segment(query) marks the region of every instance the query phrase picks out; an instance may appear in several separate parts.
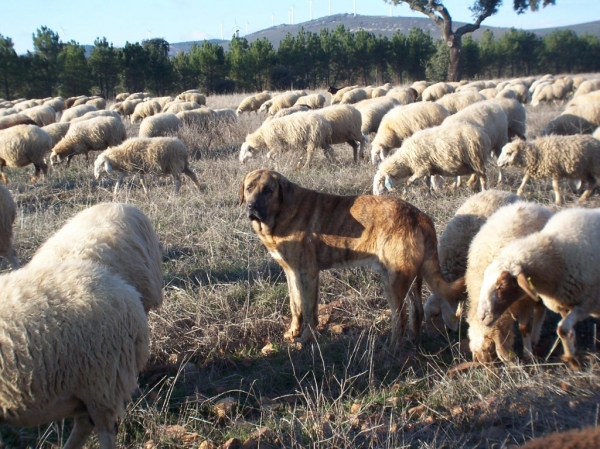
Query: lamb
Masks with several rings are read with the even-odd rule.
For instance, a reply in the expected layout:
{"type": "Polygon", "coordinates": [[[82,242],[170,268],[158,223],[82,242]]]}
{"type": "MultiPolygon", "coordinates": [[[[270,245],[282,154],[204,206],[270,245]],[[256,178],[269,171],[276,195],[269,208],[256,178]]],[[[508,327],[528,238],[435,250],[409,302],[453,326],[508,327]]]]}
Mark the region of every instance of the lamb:
{"type": "Polygon", "coordinates": [[[72,124],[64,138],[53,147],[50,159],[53,165],[60,163],[66,159],[68,167],[73,156],[77,154],[86,154],[86,160],[88,151],[101,151],[111,146],[118,145],[126,139],[126,130],[122,121],[113,117],[101,117],[103,116],[72,124]]]}
{"type": "Polygon", "coordinates": [[[354,105],[355,108],[360,112],[362,121],[361,133],[366,136],[373,132],[377,132],[384,116],[392,109],[399,104],[398,100],[391,97],[387,98],[382,97],[363,101],[354,105]]]}
{"type": "Polygon", "coordinates": [[[198,104],[199,105],[206,105],[206,97],[202,94],[198,92],[185,92],[181,94],[176,98],[183,100],[187,102],[194,102],[198,104]]]}
{"type": "Polygon", "coordinates": [[[97,432],[100,449],[116,449],[117,421],[124,416],[126,403],[137,386],[137,376],[148,360],[150,339],[148,323],[136,290],[106,268],[90,261],[75,260],[41,266],[27,266],[0,277],[3,304],[0,310],[0,332],[3,363],[0,367],[0,421],[19,427],[33,427],[67,418],[74,417],[74,427],[65,448],[80,449],[93,431],[97,432]]]}
{"type": "Polygon", "coordinates": [[[165,105],[166,110],[163,108],[164,112],[167,112],[176,114],[183,111],[189,111],[197,109],[200,109],[201,106],[195,102],[173,102],[175,103],[165,105]]]}
{"type": "Polygon", "coordinates": [[[479,177],[482,190],[486,190],[487,182],[485,163],[491,150],[491,142],[486,132],[480,128],[467,123],[456,123],[447,126],[443,125],[420,131],[404,142],[400,151],[383,160],[374,178],[373,191],[375,195],[380,195],[391,189],[398,180],[408,178],[407,185],[412,184],[415,180],[425,177],[429,187],[431,175],[458,176],[469,174],[475,174],[479,177]]]}
{"type": "Polygon", "coordinates": [[[339,103],[342,104],[353,104],[365,99],[370,98],[365,89],[361,88],[357,88],[349,91],[343,94],[341,99],[339,103]]]}
{"type": "Polygon", "coordinates": [[[464,92],[452,93],[445,95],[435,102],[445,107],[450,113],[450,114],[454,114],[472,104],[486,100],[486,97],[481,94],[477,92],[464,92]]]}
{"type": "Polygon", "coordinates": [[[353,159],[355,163],[364,157],[364,148],[367,139],[362,133],[362,120],[360,112],[355,108],[349,105],[333,105],[315,112],[324,117],[328,122],[331,128],[330,140],[328,142],[329,145],[334,144],[348,143],[353,149],[353,159]],[[359,144],[355,144],[358,140],[359,144]]]}
{"type": "Polygon", "coordinates": [[[103,168],[109,175],[114,171],[119,172],[119,177],[114,189],[114,194],[116,195],[127,173],[135,173],[161,175],[171,175],[174,180],[174,192],[178,193],[181,183],[181,174],[183,173],[191,179],[200,191],[200,186],[195,174],[189,167],[188,152],[185,146],[179,139],[171,137],[157,137],[153,138],[135,138],[127,140],[120,146],[109,148],[99,155],[94,164],[94,177],[98,179],[103,168]]]}
{"type": "Polygon", "coordinates": [[[264,102],[271,99],[270,93],[264,90],[263,92],[247,97],[240,103],[236,111],[236,113],[238,116],[244,112],[253,112],[257,113],[264,102]]]}
{"type": "Polygon", "coordinates": [[[320,109],[324,107],[326,100],[324,96],[320,94],[312,94],[310,95],[302,96],[296,101],[295,106],[305,106],[311,109],[320,109]]]}
{"type": "Polygon", "coordinates": [[[329,92],[333,94],[332,95],[331,101],[331,105],[339,103],[342,99],[344,94],[350,91],[359,87],[360,86],[354,85],[354,86],[350,86],[339,89],[334,92],[329,92]]]}
{"type": "Polygon", "coordinates": [[[61,140],[62,140],[68,131],[72,123],[68,122],[63,123],[60,122],[51,124],[41,128],[50,135],[52,139],[52,148],[61,140]]]}
{"type": "Polygon", "coordinates": [[[14,271],[20,267],[20,263],[15,250],[12,244],[13,226],[16,216],[16,206],[12,197],[8,189],[1,185],[0,186],[0,255],[8,260],[14,271]]]}
{"type": "Polygon", "coordinates": [[[440,125],[450,115],[449,111],[439,104],[432,102],[420,102],[412,104],[397,107],[390,110],[382,119],[377,134],[372,143],[371,158],[373,165],[387,157],[391,150],[401,147],[403,141],[411,136],[418,131],[428,128],[440,125]]]}
{"type": "Polygon", "coordinates": [[[545,311],[544,305],[528,297],[519,299],[489,327],[480,322],[477,311],[485,270],[505,246],[516,240],[542,230],[552,216],[552,212],[546,208],[535,204],[520,201],[501,208],[491,215],[471,243],[468,254],[468,263],[465,279],[467,290],[467,315],[469,343],[474,359],[483,363],[493,362],[494,352],[502,362],[510,362],[514,357],[513,347],[514,337],[512,330],[515,319],[519,320],[519,328],[523,337],[524,355],[528,358],[533,358],[533,345],[538,342],[545,311]]]}
{"type": "Polygon", "coordinates": [[[526,295],[535,301],[541,300],[548,309],[561,314],[562,320],[558,323],[557,332],[562,342],[564,353],[563,359],[574,368],[580,368],[579,362],[575,359],[574,326],[577,322],[590,316],[596,317],[600,316],[600,299],[599,295],[600,273],[597,268],[600,263],[600,211],[596,209],[566,209],[554,215],[542,230],[506,245],[485,271],[478,306],[477,315],[484,325],[491,327],[501,314],[516,301],[526,295]]]}
{"type": "Polygon", "coordinates": [[[455,91],[454,87],[449,84],[443,82],[439,82],[430,86],[425,89],[421,95],[423,101],[437,101],[445,95],[451,93],[455,91]]]}
{"type": "Polygon", "coordinates": [[[63,112],[60,121],[61,123],[69,122],[75,118],[80,117],[87,113],[92,111],[96,111],[98,109],[92,105],[88,105],[84,104],[84,105],[75,106],[63,112]]]}
{"type": "Polygon", "coordinates": [[[526,444],[518,448],[523,449],[595,449],[600,447],[600,427],[590,427],[581,429],[575,429],[565,432],[558,432],[539,438],[530,441],[526,444]]]}
{"type": "Polygon", "coordinates": [[[179,128],[183,126],[182,122],[176,114],[166,113],[161,113],[145,118],[140,125],[139,133],[139,137],[143,137],[147,138],[154,137],[161,137],[176,133],[179,128]]]}
{"type": "Polygon", "coordinates": [[[247,136],[245,141],[241,148],[239,159],[240,163],[244,163],[249,159],[255,156],[258,151],[268,151],[267,157],[273,159],[274,154],[290,149],[297,150],[306,149],[307,156],[304,166],[309,166],[313,156],[314,151],[320,148],[328,151],[332,131],[331,126],[324,116],[313,112],[307,112],[288,116],[265,122],[258,130],[247,136]]]}
{"type": "Polygon", "coordinates": [[[152,101],[144,101],[138,104],[137,104],[131,117],[131,123],[140,123],[144,118],[160,113],[162,110],[162,106],[159,102],[151,100],[152,101]]]}
{"type": "Polygon", "coordinates": [[[518,137],[521,139],[526,139],[526,111],[524,106],[516,100],[505,98],[498,98],[498,97],[488,101],[500,106],[507,116],[508,122],[508,134],[509,138],[518,137]]]}
{"type": "Polygon", "coordinates": [[[3,167],[23,167],[32,163],[35,168],[35,172],[30,181],[32,183],[36,181],[41,171],[46,176],[48,168],[44,160],[46,153],[50,151],[53,143],[52,138],[48,133],[35,125],[19,125],[0,132],[0,179],[5,183],[9,182],[3,172],[3,167]]]}
{"type": "Polygon", "coordinates": [[[20,113],[16,113],[18,114],[13,114],[2,117],[0,117],[0,130],[11,128],[20,125],[37,125],[32,119],[25,115],[20,113]]]}
{"type": "Polygon", "coordinates": [[[150,221],[139,209],[132,205],[119,203],[101,203],[86,209],[73,217],[38,249],[29,264],[33,266],[50,266],[71,260],[85,260],[100,264],[119,276],[139,293],[141,303],[146,314],[160,306],[163,300],[162,247],[150,221]]]}
{"type": "Polygon", "coordinates": [[[525,174],[516,195],[521,196],[527,182],[531,177],[538,178],[551,177],[556,204],[563,204],[563,199],[558,185],[561,178],[585,180],[588,186],[578,201],[586,201],[590,196],[596,183],[596,176],[600,175],[600,142],[589,135],[573,135],[571,136],[553,136],[541,137],[529,143],[522,140],[513,141],[505,145],[498,160],[499,167],[514,165],[525,169],[525,174]]]}
{"type": "Polygon", "coordinates": [[[23,111],[23,114],[27,116],[33,120],[37,126],[42,127],[56,122],[56,112],[51,106],[37,106],[23,111]]]}
{"type": "Polygon", "coordinates": [[[126,92],[122,93],[120,93],[115,96],[115,101],[119,102],[123,102],[125,100],[129,97],[130,93],[126,92]]]}
{"type": "Polygon", "coordinates": [[[96,111],[86,112],[83,116],[75,118],[76,119],[71,120],[71,124],[91,119],[97,117],[113,117],[117,119],[121,120],[121,116],[117,111],[111,110],[100,110],[96,111]]]}
{"type": "Polygon", "coordinates": [[[563,113],[546,124],[542,130],[541,134],[542,136],[551,135],[563,135],[586,134],[590,134],[595,129],[594,125],[584,118],[568,113],[563,113]]]}
{"type": "MultiPolygon", "coordinates": [[[[448,223],[439,239],[438,252],[441,272],[446,281],[452,282],[466,275],[468,251],[472,240],[489,217],[501,207],[514,203],[519,200],[518,196],[507,192],[496,190],[488,190],[469,197],[456,212],[454,216],[448,223]]],[[[446,298],[442,298],[432,294],[427,299],[424,306],[424,320],[429,328],[435,327],[434,322],[435,318],[441,315],[446,326],[453,331],[458,331],[459,322],[457,318],[459,303],[450,303],[446,298]]],[[[466,297],[466,291],[464,297],[458,297],[456,301],[464,301],[466,297]]]]}
{"type": "Polygon", "coordinates": [[[201,127],[207,127],[209,123],[213,122],[216,118],[216,115],[213,110],[206,108],[202,108],[193,110],[183,111],[176,114],[183,124],[188,126],[195,125],[201,127]]]}
{"type": "Polygon", "coordinates": [[[287,92],[276,97],[272,101],[272,103],[268,110],[269,115],[273,115],[282,109],[288,108],[294,106],[297,100],[302,96],[300,92],[296,91],[291,92],[287,92]]]}
{"type": "Polygon", "coordinates": [[[591,80],[583,81],[579,86],[573,96],[574,98],[583,95],[587,94],[594,91],[600,90],[600,78],[596,78],[591,80]]]}
{"type": "Polygon", "coordinates": [[[101,97],[95,97],[87,100],[85,104],[93,105],[94,106],[99,110],[104,110],[106,107],[107,103],[105,99],[101,97]]]}

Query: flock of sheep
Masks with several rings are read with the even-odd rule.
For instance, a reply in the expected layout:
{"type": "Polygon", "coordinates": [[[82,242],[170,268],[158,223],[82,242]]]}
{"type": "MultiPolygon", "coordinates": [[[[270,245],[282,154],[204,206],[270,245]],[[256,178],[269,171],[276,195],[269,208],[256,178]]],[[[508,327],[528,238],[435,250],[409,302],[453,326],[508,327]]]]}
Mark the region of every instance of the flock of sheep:
{"type": "MultiPolygon", "coordinates": [[[[1,168],[35,165],[34,178],[47,173],[47,156],[53,165],[91,151],[101,151],[92,168],[97,179],[103,171],[119,173],[115,194],[127,173],[171,175],[178,192],[183,173],[201,188],[189,165],[187,147],[172,135],[185,124],[205,125],[216,120],[234,121],[243,113],[267,114],[265,122],[245,139],[238,158],[242,163],[264,151],[271,160],[284,151],[298,151],[307,167],[320,148],[328,158],[334,157],[331,145],[349,143],[355,163],[362,159],[372,133],[370,161],[377,166],[373,181],[373,194],[384,194],[405,179],[408,185],[419,180],[438,190],[449,177],[457,187],[463,175],[472,175],[469,184],[480,184],[482,192],[471,197],[460,207],[440,237],[438,250],[441,269],[448,282],[465,277],[466,291],[458,302],[432,294],[423,305],[426,327],[457,329],[463,309],[469,326],[470,347],[475,359],[483,363],[497,359],[509,363],[515,360],[513,325],[518,320],[526,357],[532,358],[547,308],[563,315],[558,327],[566,361],[576,368],[574,323],[589,316],[600,316],[600,210],[568,209],[558,212],[520,198],[529,178],[551,178],[558,205],[563,202],[558,181],[568,179],[586,186],[580,200],[589,199],[600,173],[600,80],[549,76],[500,82],[440,83],[429,86],[423,81],[404,88],[394,86],[330,88],[331,106],[324,95],[295,91],[275,95],[265,91],[244,99],[237,109],[207,109],[205,96],[194,90],[172,97],[153,98],[146,93],[119,94],[110,110],[102,97],[49,98],[42,100],[0,101],[0,172],[3,182],[8,182],[1,168]],[[542,137],[526,142],[526,111],[523,104],[562,100],[575,91],[562,114],[545,125],[542,137]],[[517,195],[489,189],[486,168],[494,155],[500,168],[512,164],[526,172],[517,195]],[[139,137],[127,139],[124,118],[140,124],[139,137]]],[[[135,206],[105,202],[81,212],[38,249],[29,263],[22,268],[11,242],[16,207],[9,191],[0,185],[0,255],[9,261],[14,271],[0,276],[3,305],[0,316],[0,420],[19,426],[33,426],[74,416],[75,426],[66,447],[81,447],[94,430],[103,449],[115,447],[116,421],[122,414],[150,351],[147,313],[162,303],[161,246],[150,222],[135,206]]]]}

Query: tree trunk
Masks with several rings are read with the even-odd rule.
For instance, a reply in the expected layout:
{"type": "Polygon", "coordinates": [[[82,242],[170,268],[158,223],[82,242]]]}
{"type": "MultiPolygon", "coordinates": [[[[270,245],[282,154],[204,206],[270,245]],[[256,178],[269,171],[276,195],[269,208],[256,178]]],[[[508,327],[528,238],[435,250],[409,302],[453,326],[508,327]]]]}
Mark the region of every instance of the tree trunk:
{"type": "Polygon", "coordinates": [[[453,82],[457,82],[461,80],[461,69],[462,49],[461,36],[456,34],[451,34],[446,41],[449,48],[450,57],[448,69],[447,80],[453,82]]]}

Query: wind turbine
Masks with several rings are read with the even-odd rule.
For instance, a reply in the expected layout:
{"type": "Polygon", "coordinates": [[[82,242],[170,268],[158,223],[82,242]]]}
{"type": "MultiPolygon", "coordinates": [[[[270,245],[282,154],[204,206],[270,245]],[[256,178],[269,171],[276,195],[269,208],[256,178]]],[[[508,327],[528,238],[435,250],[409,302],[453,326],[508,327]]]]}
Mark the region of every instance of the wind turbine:
{"type": "Polygon", "coordinates": [[[271,16],[272,22],[272,26],[274,26],[274,13],[272,12],[271,16]]]}
{"type": "Polygon", "coordinates": [[[291,14],[292,20],[292,24],[294,24],[294,5],[292,5],[291,14]]]}
{"type": "Polygon", "coordinates": [[[354,16],[356,16],[356,0],[354,0],[354,16]]]}
{"type": "Polygon", "coordinates": [[[149,40],[151,37],[152,29],[147,29],[147,36],[149,40]]]}
{"type": "Polygon", "coordinates": [[[223,33],[223,22],[221,22],[221,40],[225,39],[224,38],[223,33]]]}
{"type": "Polygon", "coordinates": [[[310,19],[312,22],[313,18],[313,0],[310,0],[310,19]]]}
{"type": "Polygon", "coordinates": [[[246,22],[246,35],[250,34],[249,33],[249,22],[246,22]]]}
{"type": "Polygon", "coordinates": [[[329,0],[328,4],[329,8],[329,10],[328,8],[329,14],[327,15],[331,16],[331,0],[329,0]]]}
{"type": "Polygon", "coordinates": [[[60,33],[59,37],[63,39],[63,41],[69,38],[67,33],[62,26],[62,25],[59,24],[59,27],[60,33]]]}

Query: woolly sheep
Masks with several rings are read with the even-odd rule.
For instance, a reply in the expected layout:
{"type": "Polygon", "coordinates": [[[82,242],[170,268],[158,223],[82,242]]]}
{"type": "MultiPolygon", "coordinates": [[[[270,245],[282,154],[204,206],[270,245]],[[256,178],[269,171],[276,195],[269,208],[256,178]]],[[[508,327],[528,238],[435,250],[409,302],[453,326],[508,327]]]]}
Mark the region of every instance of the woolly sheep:
{"type": "Polygon", "coordinates": [[[17,112],[13,107],[6,109],[1,109],[0,112],[0,117],[2,117],[10,115],[17,114],[17,112]]]}
{"type": "Polygon", "coordinates": [[[130,93],[126,92],[122,93],[120,93],[115,96],[115,101],[120,102],[124,101],[125,100],[129,97],[130,93]]]}
{"type": "Polygon", "coordinates": [[[556,204],[562,204],[563,200],[559,186],[559,181],[563,178],[587,181],[587,186],[579,201],[586,201],[591,194],[596,183],[596,176],[600,176],[600,142],[589,135],[574,135],[572,136],[552,136],[542,137],[530,142],[519,140],[508,143],[503,149],[498,161],[499,166],[515,165],[524,169],[525,173],[517,194],[521,196],[527,182],[531,177],[535,179],[549,177],[552,181],[556,204]]]}
{"type": "Polygon", "coordinates": [[[590,92],[600,90],[600,78],[584,81],[580,84],[573,96],[576,97],[590,93],[590,92]]]}
{"type": "Polygon", "coordinates": [[[259,108],[258,112],[268,112],[269,108],[270,108],[274,101],[274,97],[270,99],[265,101],[259,108]]]}
{"type": "Polygon", "coordinates": [[[280,110],[272,116],[267,116],[266,121],[272,120],[278,118],[287,116],[300,112],[306,112],[310,110],[308,107],[300,105],[300,106],[296,105],[289,108],[282,109],[280,110]]]}
{"type": "Polygon", "coordinates": [[[21,113],[17,113],[2,117],[0,117],[0,130],[6,129],[20,125],[34,125],[36,124],[32,119],[25,115],[21,113]]]}
{"type": "Polygon", "coordinates": [[[34,100],[28,100],[26,101],[20,102],[14,105],[13,107],[17,112],[21,112],[27,109],[29,109],[36,106],[37,105],[34,100]]]}
{"type": "Polygon", "coordinates": [[[328,151],[332,129],[328,121],[321,115],[314,111],[286,116],[265,122],[257,131],[248,135],[241,147],[239,158],[240,163],[245,163],[245,161],[255,156],[258,151],[268,151],[267,157],[272,159],[275,154],[291,149],[297,151],[306,150],[306,160],[304,166],[309,167],[314,151],[320,148],[328,151]]]}
{"type": "Polygon", "coordinates": [[[398,100],[391,97],[382,98],[377,98],[360,102],[353,106],[360,112],[362,120],[361,132],[365,136],[373,132],[377,133],[382,119],[389,111],[399,104],[398,100]]]}
{"type": "Polygon", "coordinates": [[[88,97],[81,95],[83,96],[70,97],[65,100],[64,101],[64,109],[68,109],[72,107],[75,101],[82,98],[86,98],[88,97]]]}
{"type": "Polygon", "coordinates": [[[216,119],[223,121],[229,122],[233,122],[237,121],[237,117],[236,113],[233,109],[229,108],[221,108],[223,109],[219,109],[213,110],[216,119]]]}
{"type": "Polygon", "coordinates": [[[350,91],[359,87],[359,86],[355,85],[354,86],[350,86],[339,89],[334,93],[332,94],[331,103],[332,105],[335,104],[339,103],[342,99],[344,94],[350,91]]]}
{"type": "Polygon", "coordinates": [[[451,114],[444,107],[434,102],[420,102],[394,108],[389,111],[382,119],[376,135],[372,143],[371,158],[373,165],[376,165],[380,159],[382,160],[388,156],[391,150],[401,147],[403,141],[411,136],[420,130],[440,125],[451,114]]]}
{"type": "Polygon", "coordinates": [[[587,120],[576,115],[563,113],[546,124],[542,130],[541,134],[542,136],[551,135],[563,135],[586,134],[590,133],[595,129],[594,125],[587,120]]]}
{"type": "Polygon", "coordinates": [[[101,97],[95,97],[97,98],[92,98],[88,100],[85,104],[93,105],[94,106],[99,110],[104,110],[106,107],[107,103],[105,99],[101,97]]]}
{"type": "Polygon", "coordinates": [[[600,447],[600,427],[588,427],[588,428],[569,430],[571,431],[553,433],[544,437],[533,439],[526,444],[518,447],[521,449],[595,449],[600,447]]]}
{"type": "Polygon", "coordinates": [[[103,168],[110,175],[114,170],[120,174],[113,193],[117,193],[127,173],[135,173],[159,175],[171,175],[174,180],[174,192],[178,193],[181,183],[181,174],[183,173],[191,179],[200,191],[200,186],[196,176],[189,166],[188,152],[185,146],[179,139],[171,137],[157,137],[153,138],[137,138],[129,139],[119,146],[109,148],[99,155],[94,164],[94,175],[97,180],[103,168]]]}
{"type": "Polygon", "coordinates": [[[178,96],[177,98],[183,100],[187,102],[194,102],[200,105],[206,105],[206,98],[203,94],[195,92],[186,92],[188,93],[183,93],[178,96]]]}
{"type": "Polygon", "coordinates": [[[487,89],[483,89],[479,91],[479,94],[485,97],[486,99],[490,99],[496,97],[499,92],[500,91],[496,88],[489,88],[487,89]]]}
{"type": "MultiPolygon", "coordinates": [[[[466,272],[469,247],[473,239],[490,215],[503,206],[514,203],[519,200],[518,196],[507,192],[496,190],[486,190],[468,198],[456,212],[453,218],[449,221],[439,239],[438,246],[438,252],[441,272],[446,281],[452,282],[464,276],[466,272]]],[[[435,318],[441,315],[446,326],[453,331],[457,331],[459,323],[457,317],[458,303],[450,304],[446,298],[442,298],[432,294],[427,299],[424,306],[424,320],[428,327],[432,327],[435,318]]],[[[466,300],[466,291],[464,296],[456,299],[460,301],[466,300]]]]}
{"type": "Polygon", "coordinates": [[[478,307],[477,314],[484,325],[491,326],[500,315],[517,300],[526,295],[537,301],[541,300],[547,308],[562,315],[562,320],[558,324],[557,331],[563,345],[565,361],[577,369],[579,365],[575,358],[574,331],[573,327],[577,322],[590,316],[600,317],[600,300],[598,286],[600,282],[600,273],[597,268],[600,263],[600,209],[566,209],[553,216],[541,231],[506,245],[485,271],[478,307]]]}
{"type": "Polygon", "coordinates": [[[516,100],[505,98],[499,98],[497,97],[488,101],[500,106],[507,116],[508,122],[508,134],[509,138],[518,137],[525,140],[526,132],[526,111],[524,106],[516,100]]]}
{"type": "Polygon", "coordinates": [[[524,353],[527,358],[533,358],[533,344],[538,342],[545,311],[544,305],[527,297],[518,300],[489,327],[480,322],[477,311],[485,270],[507,244],[541,230],[552,216],[552,212],[545,207],[530,203],[520,201],[501,208],[491,215],[474,238],[468,250],[468,264],[465,276],[467,291],[467,316],[469,344],[475,360],[488,363],[493,361],[495,352],[500,360],[507,362],[512,360],[514,336],[512,330],[515,319],[519,320],[519,326],[523,339],[524,353]],[[532,313],[534,318],[531,323],[532,313]]]}
{"type": "Polygon", "coordinates": [[[593,103],[600,103],[600,90],[594,91],[584,95],[579,96],[570,100],[567,104],[566,109],[569,109],[570,107],[588,104],[593,103]]]}
{"type": "Polygon", "coordinates": [[[169,104],[165,105],[166,109],[164,109],[164,112],[174,113],[175,114],[179,113],[183,111],[189,111],[202,108],[199,104],[194,102],[176,102],[169,105],[169,104]]]}
{"type": "Polygon", "coordinates": [[[454,114],[472,104],[486,100],[486,97],[477,92],[459,92],[455,93],[451,93],[444,96],[435,102],[445,107],[450,113],[450,114],[454,114]]]}
{"type": "Polygon", "coordinates": [[[467,83],[461,86],[456,89],[458,92],[467,91],[475,91],[473,90],[474,88],[477,92],[486,88],[485,82],[482,80],[478,81],[474,81],[469,83],[467,83]]]}
{"type": "Polygon", "coordinates": [[[467,123],[455,123],[447,126],[443,125],[420,131],[405,141],[401,149],[389,157],[383,160],[374,178],[373,191],[375,195],[380,195],[392,188],[394,183],[404,178],[408,178],[407,185],[411,184],[418,179],[426,177],[429,186],[431,175],[452,176],[458,176],[470,174],[476,174],[479,178],[482,190],[486,190],[487,182],[485,163],[491,150],[491,144],[490,139],[485,131],[480,128],[467,123]]]}
{"type": "Polygon", "coordinates": [[[410,104],[416,101],[418,94],[416,90],[412,88],[394,88],[387,92],[386,97],[392,98],[396,100],[403,105],[410,104]]]}
{"type": "Polygon", "coordinates": [[[160,307],[163,299],[162,290],[163,286],[162,265],[162,247],[150,221],[139,209],[132,205],[117,203],[101,203],[83,210],[73,217],[38,249],[29,265],[52,265],[71,260],[87,260],[103,265],[137,290],[140,295],[140,300],[146,314],[151,310],[160,307]]]}
{"type": "Polygon", "coordinates": [[[84,105],[75,106],[63,112],[61,117],[60,122],[64,123],[65,122],[70,122],[72,119],[83,116],[85,114],[92,111],[97,111],[97,108],[95,106],[91,105],[84,104],[84,105]]]}
{"type": "Polygon", "coordinates": [[[448,84],[443,82],[439,82],[430,86],[425,89],[421,95],[423,101],[437,101],[445,95],[454,92],[454,87],[448,84]]]}
{"type": "Polygon", "coordinates": [[[553,101],[564,100],[569,92],[569,88],[561,81],[557,81],[551,84],[541,85],[537,87],[532,96],[531,105],[536,106],[543,102],[548,102],[553,101]]]}
{"type": "Polygon", "coordinates": [[[34,121],[36,125],[40,127],[48,125],[56,122],[56,111],[52,107],[43,105],[31,108],[24,111],[22,113],[30,118],[34,121]]]}
{"type": "Polygon", "coordinates": [[[188,126],[193,125],[205,127],[210,123],[215,120],[216,116],[213,110],[206,108],[182,111],[176,114],[183,124],[188,126]]]}
{"type": "Polygon", "coordinates": [[[14,127],[0,131],[0,178],[5,184],[8,181],[3,172],[3,167],[23,167],[32,163],[35,168],[34,176],[30,180],[32,183],[36,181],[39,175],[40,171],[46,176],[48,168],[44,160],[46,153],[50,151],[53,143],[50,135],[40,128],[34,125],[19,125],[14,127]]]}
{"type": "Polygon", "coordinates": [[[342,104],[353,104],[365,99],[369,98],[365,89],[361,88],[356,88],[344,93],[339,103],[342,104]]]}
{"type": "Polygon", "coordinates": [[[146,98],[152,97],[152,95],[148,93],[142,92],[139,92],[131,94],[123,101],[132,100],[143,100],[146,98]]]}
{"type": "Polygon", "coordinates": [[[315,112],[324,117],[328,122],[331,127],[331,135],[328,144],[336,144],[347,143],[353,148],[353,160],[356,162],[364,157],[364,148],[367,138],[361,133],[362,123],[361,113],[355,108],[349,105],[340,105],[326,107],[315,112]],[[359,144],[355,144],[358,140],[359,144]]]}
{"type": "Polygon", "coordinates": [[[310,95],[302,96],[296,101],[295,106],[305,106],[311,109],[320,109],[324,107],[326,100],[324,96],[320,94],[312,94],[310,95]]]}
{"type": "Polygon", "coordinates": [[[527,88],[524,84],[512,84],[500,91],[497,97],[504,98],[513,98],[513,93],[517,96],[513,99],[515,99],[522,104],[526,104],[529,100],[529,92],[527,88]]]}
{"type": "Polygon", "coordinates": [[[86,103],[91,99],[87,96],[84,95],[76,99],[75,100],[72,104],[71,107],[75,107],[86,104],[86,103]]]}
{"type": "MultiPolygon", "coordinates": [[[[146,101],[154,101],[158,102],[161,106],[163,109],[165,105],[170,102],[174,100],[174,97],[168,96],[162,96],[164,97],[147,98],[143,100],[146,101]]],[[[161,109],[162,110],[158,112],[160,112],[163,110],[161,109]]]]}
{"type": "Polygon", "coordinates": [[[50,135],[52,139],[52,148],[61,140],[62,140],[68,131],[72,123],[68,122],[63,123],[60,122],[51,124],[41,128],[50,135]]]}
{"type": "Polygon", "coordinates": [[[373,89],[371,93],[371,98],[378,98],[386,96],[388,92],[388,90],[382,87],[377,87],[373,89]]]}
{"type": "Polygon", "coordinates": [[[139,133],[139,137],[145,137],[145,138],[166,136],[168,134],[176,133],[179,128],[183,125],[180,119],[174,114],[164,112],[166,113],[161,113],[145,118],[140,125],[139,133]]]}
{"type": "Polygon", "coordinates": [[[271,105],[268,110],[269,115],[273,115],[282,109],[288,108],[293,106],[296,102],[302,95],[297,91],[284,93],[274,98],[271,105]]]}
{"type": "Polygon", "coordinates": [[[600,100],[599,102],[584,104],[572,105],[568,107],[562,114],[570,114],[578,116],[590,122],[594,126],[600,126],[600,100]]]}
{"type": "Polygon", "coordinates": [[[423,80],[419,81],[415,81],[410,87],[416,90],[418,94],[418,97],[421,97],[424,91],[428,86],[428,85],[427,81],[423,80]]]}
{"type": "Polygon", "coordinates": [[[20,263],[15,250],[12,244],[13,226],[16,216],[16,206],[12,197],[8,189],[1,185],[0,186],[0,255],[8,260],[14,271],[20,267],[20,263]]]}
{"type": "Polygon", "coordinates": [[[111,110],[100,110],[88,112],[81,116],[71,120],[70,124],[88,120],[94,118],[103,116],[104,117],[113,117],[117,119],[121,120],[121,116],[117,111],[111,110]]]}
{"type": "Polygon", "coordinates": [[[117,421],[124,416],[126,403],[137,386],[137,376],[148,360],[150,340],[148,322],[135,289],[103,266],[87,261],[78,260],[40,266],[27,266],[0,277],[3,304],[0,310],[0,328],[3,362],[0,368],[0,421],[19,427],[33,427],[67,418],[74,417],[74,426],[65,447],[72,449],[81,448],[92,432],[97,432],[100,449],[116,449],[117,421]]]}
{"type": "Polygon", "coordinates": [[[85,154],[87,159],[88,151],[101,151],[111,146],[118,145],[126,138],[126,130],[124,125],[121,120],[113,117],[104,117],[102,116],[72,124],[64,138],[53,147],[50,160],[53,165],[61,162],[66,158],[68,166],[72,157],[78,154],[85,154]]]}
{"type": "Polygon", "coordinates": [[[144,101],[136,105],[133,113],[130,119],[132,123],[139,123],[145,118],[161,112],[162,111],[162,107],[160,103],[156,101],[150,100],[152,101],[144,101]]]}
{"type": "Polygon", "coordinates": [[[130,117],[134,112],[137,105],[144,101],[141,99],[127,99],[115,107],[115,110],[125,117],[130,117]]]}
{"type": "Polygon", "coordinates": [[[260,93],[246,97],[239,105],[236,111],[236,114],[239,115],[245,112],[255,112],[257,113],[261,106],[264,102],[271,99],[271,94],[265,91],[260,93]]]}

